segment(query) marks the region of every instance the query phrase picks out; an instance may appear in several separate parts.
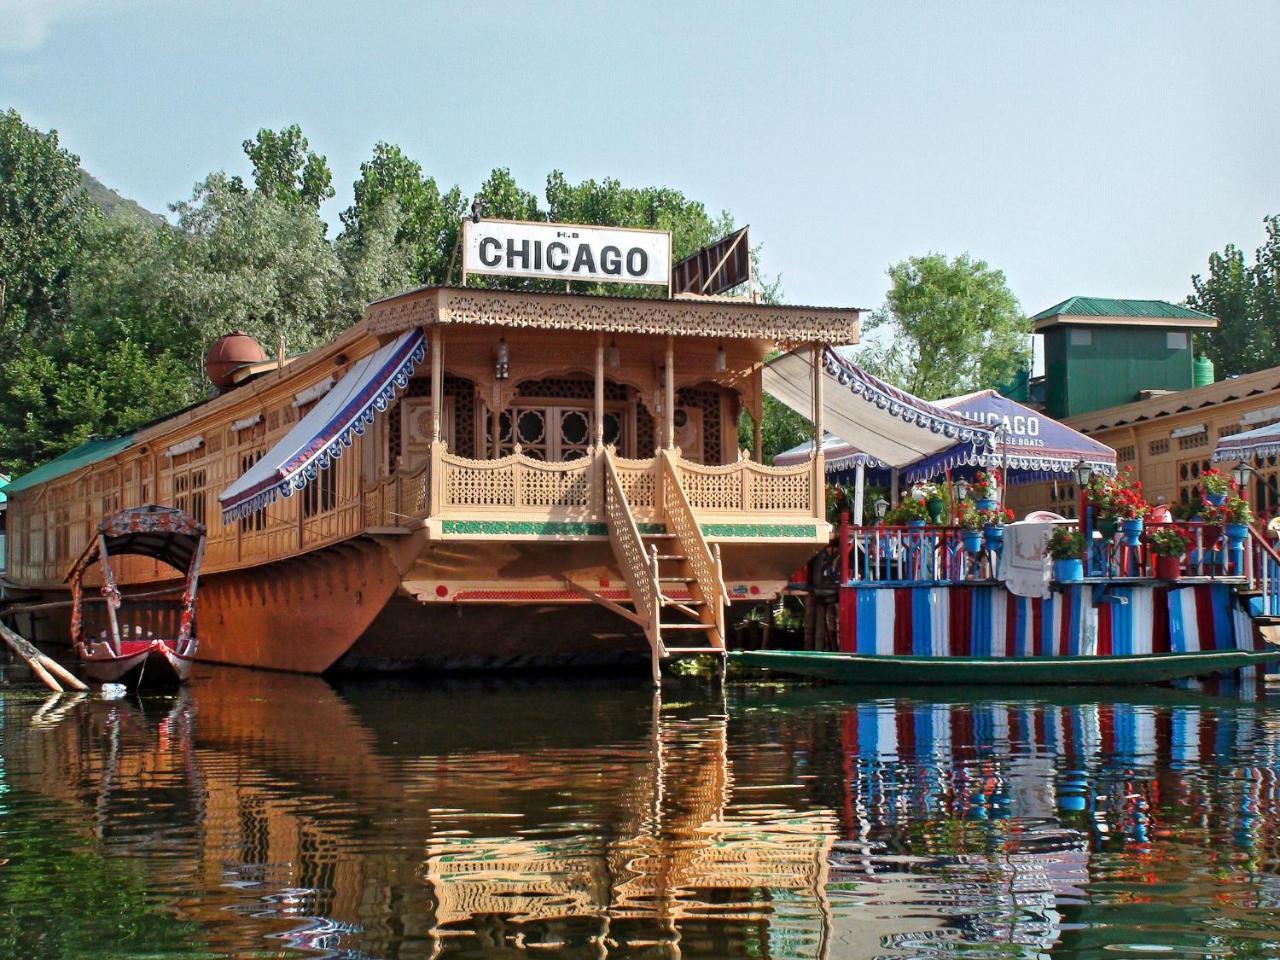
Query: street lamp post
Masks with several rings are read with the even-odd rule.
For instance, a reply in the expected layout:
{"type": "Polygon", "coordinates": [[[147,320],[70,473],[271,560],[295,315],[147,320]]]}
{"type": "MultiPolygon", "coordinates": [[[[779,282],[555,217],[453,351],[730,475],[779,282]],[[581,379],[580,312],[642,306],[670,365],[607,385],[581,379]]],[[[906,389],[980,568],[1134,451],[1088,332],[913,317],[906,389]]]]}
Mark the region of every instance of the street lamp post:
{"type": "Polygon", "coordinates": [[[1082,535],[1082,557],[1086,575],[1088,575],[1088,556],[1092,531],[1091,524],[1087,523],[1086,491],[1087,485],[1092,474],[1092,467],[1081,458],[1072,469],[1077,484],[1078,504],[1078,515],[1077,519],[1078,527],[1082,535]]]}

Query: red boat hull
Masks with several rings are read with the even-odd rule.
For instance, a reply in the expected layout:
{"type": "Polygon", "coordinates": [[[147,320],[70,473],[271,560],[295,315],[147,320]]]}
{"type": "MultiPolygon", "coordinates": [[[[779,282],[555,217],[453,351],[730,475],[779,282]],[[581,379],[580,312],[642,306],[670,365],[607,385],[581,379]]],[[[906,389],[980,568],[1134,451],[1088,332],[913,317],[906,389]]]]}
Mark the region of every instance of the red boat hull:
{"type": "Polygon", "coordinates": [[[161,686],[185,683],[190,673],[194,659],[177,653],[173,641],[156,638],[147,640],[122,640],[119,655],[114,652],[109,643],[76,644],[76,651],[88,678],[101,683],[124,683],[130,686],[161,686]]]}

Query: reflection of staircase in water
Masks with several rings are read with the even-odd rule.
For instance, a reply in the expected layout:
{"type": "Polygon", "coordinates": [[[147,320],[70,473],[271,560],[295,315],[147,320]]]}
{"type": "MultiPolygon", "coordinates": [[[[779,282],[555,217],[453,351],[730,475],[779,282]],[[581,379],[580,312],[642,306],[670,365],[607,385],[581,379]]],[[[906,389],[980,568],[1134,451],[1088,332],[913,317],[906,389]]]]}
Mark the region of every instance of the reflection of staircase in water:
{"type": "Polygon", "coordinates": [[[442,836],[430,839],[420,875],[436,904],[436,931],[443,936],[462,934],[478,917],[495,916],[520,924],[596,917],[605,946],[677,946],[682,936],[676,923],[768,922],[776,911],[771,898],[779,891],[790,891],[809,902],[825,903],[826,863],[835,836],[835,814],[826,810],[797,811],[764,804],[730,806],[731,774],[727,752],[727,719],[722,716],[685,720],[663,715],[659,696],[655,692],[649,780],[634,795],[648,804],[634,810],[630,823],[620,823],[617,838],[571,836],[558,838],[442,836]]]}

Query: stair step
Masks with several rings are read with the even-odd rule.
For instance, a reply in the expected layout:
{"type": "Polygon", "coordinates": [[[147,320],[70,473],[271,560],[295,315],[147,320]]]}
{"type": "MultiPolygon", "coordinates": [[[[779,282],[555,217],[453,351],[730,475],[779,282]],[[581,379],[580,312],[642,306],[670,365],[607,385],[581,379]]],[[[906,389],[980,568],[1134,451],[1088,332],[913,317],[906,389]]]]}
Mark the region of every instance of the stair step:
{"type": "Polygon", "coordinates": [[[659,583],[691,583],[696,581],[696,578],[691,576],[662,576],[657,578],[659,583]]]}
{"type": "Polygon", "coordinates": [[[695,599],[691,598],[683,600],[679,600],[663,596],[661,599],[661,606],[673,606],[678,605],[692,607],[703,606],[707,601],[700,599],[695,599]]]}
{"type": "Polygon", "coordinates": [[[710,624],[689,622],[682,622],[680,623],[662,623],[658,626],[663,630],[711,630],[716,628],[714,624],[710,624]]]}
{"type": "Polygon", "coordinates": [[[725,651],[720,648],[714,647],[665,647],[667,655],[680,654],[723,654],[725,651]]]}
{"type": "Polygon", "coordinates": [[[676,539],[676,534],[672,533],[645,533],[640,535],[642,539],[676,539]]]}
{"type": "Polygon", "coordinates": [[[679,560],[681,561],[687,559],[684,555],[678,554],[657,554],[656,559],[660,561],[667,560],[679,560]]]}

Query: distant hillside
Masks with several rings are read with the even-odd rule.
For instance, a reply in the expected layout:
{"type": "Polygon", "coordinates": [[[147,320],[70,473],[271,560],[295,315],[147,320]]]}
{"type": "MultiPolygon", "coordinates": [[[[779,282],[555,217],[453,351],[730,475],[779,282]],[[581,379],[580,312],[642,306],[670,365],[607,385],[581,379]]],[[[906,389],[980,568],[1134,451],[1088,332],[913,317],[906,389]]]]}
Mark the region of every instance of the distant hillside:
{"type": "Polygon", "coordinates": [[[92,175],[82,168],[80,168],[81,180],[86,192],[95,205],[107,216],[112,216],[119,210],[144,220],[149,220],[158,224],[166,222],[163,217],[144,208],[136,202],[121,195],[103,184],[92,175]]]}

